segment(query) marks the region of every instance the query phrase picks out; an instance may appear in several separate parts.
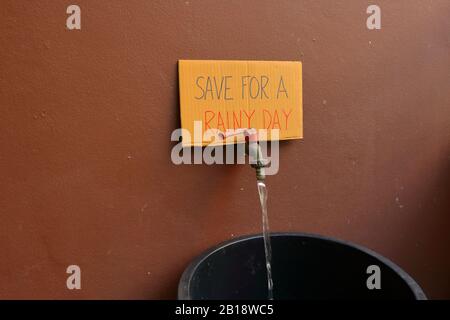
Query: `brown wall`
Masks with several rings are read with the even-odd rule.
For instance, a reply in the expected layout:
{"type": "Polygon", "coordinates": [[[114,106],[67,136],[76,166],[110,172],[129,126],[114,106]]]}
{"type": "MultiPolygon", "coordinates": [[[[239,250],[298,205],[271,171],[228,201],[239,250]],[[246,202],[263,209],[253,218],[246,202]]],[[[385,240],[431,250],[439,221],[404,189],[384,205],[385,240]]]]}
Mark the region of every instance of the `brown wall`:
{"type": "Polygon", "coordinates": [[[261,227],[254,177],[249,166],[174,166],[170,159],[170,133],[179,126],[177,59],[303,60],[304,73],[304,140],[282,143],[280,172],[268,180],[271,227],[276,231],[303,231],[338,237],[370,247],[399,264],[417,280],[431,298],[450,298],[450,108],[450,32],[450,4],[449,0],[349,1],[146,1],[142,0],[74,1],[82,10],[82,31],[68,31],[65,26],[66,8],[73,1],[36,1],[1,0],[0,11],[0,298],[175,298],[178,278],[188,262],[203,250],[219,242],[240,235],[259,232],[261,227]],[[77,263],[82,269],[82,291],[69,291],[66,287],[66,266],[77,263]],[[374,2],[382,8],[382,30],[366,30],[366,7],[374,2]]]}

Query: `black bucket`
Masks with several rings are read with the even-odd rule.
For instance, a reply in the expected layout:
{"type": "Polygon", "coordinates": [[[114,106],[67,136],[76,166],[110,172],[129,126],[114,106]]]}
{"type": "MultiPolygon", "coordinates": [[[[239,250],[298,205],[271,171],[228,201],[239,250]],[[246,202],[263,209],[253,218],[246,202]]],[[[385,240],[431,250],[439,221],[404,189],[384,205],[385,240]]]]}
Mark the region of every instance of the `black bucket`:
{"type": "MultiPolygon", "coordinates": [[[[272,269],[274,288],[274,299],[393,299],[424,300],[426,296],[417,283],[405,272],[391,261],[368,249],[348,242],[322,236],[299,233],[271,233],[272,249],[272,269]],[[374,275],[379,277],[379,288],[371,286],[374,275]],[[373,274],[369,266],[379,266],[379,273],[373,274]]],[[[180,280],[178,290],[178,298],[182,300],[199,299],[267,299],[268,295],[264,248],[262,235],[254,235],[231,240],[214,247],[195,259],[184,272],[180,280]]]]}

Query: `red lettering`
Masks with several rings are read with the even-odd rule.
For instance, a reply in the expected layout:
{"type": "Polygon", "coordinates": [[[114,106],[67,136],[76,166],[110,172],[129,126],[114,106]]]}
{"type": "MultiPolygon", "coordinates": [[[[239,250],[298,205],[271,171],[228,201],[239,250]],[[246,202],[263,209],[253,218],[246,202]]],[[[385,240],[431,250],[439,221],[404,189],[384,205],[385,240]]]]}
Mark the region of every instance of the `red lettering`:
{"type": "Polygon", "coordinates": [[[289,113],[286,113],[283,109],[282,111],[285,117],[285,129],[288,130],[288,120],[292,112],[292,108],[291,110],[290,108],[289,113]]]}
{"type": "Polygon", "coordinates": [[[205,129],[204,129],[205,131],[211,128],[209,124],[215,117],[215,115],[214,111],[206,110],[204,113],[204,117],[205,129]],[[208,119],[207,115],[209,114],[212,114],[212,117],[208,119]]]}

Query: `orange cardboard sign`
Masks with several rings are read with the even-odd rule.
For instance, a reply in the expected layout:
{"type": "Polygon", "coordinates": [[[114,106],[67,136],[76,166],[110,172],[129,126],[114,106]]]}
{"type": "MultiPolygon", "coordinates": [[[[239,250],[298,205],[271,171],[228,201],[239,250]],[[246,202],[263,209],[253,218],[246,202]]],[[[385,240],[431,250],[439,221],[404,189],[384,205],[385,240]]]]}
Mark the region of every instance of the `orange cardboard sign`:
{"type": "Polygon", "coordinates": [[[271,139],[270,130],[278,129],[279,139],[301,139],[303,135],[302,88],[302,62],[280,61],[225,61],[203,60],[179,60],[179,79],[181,124],[183,131],[183,146],[201,146],[211,143],[202,134],[209,129],[216,129],[223,132],[240,128],[268,129],[267,141],[271,139]],[[201,133],[194,132],[196,122],[201,122],[201,133]]]}

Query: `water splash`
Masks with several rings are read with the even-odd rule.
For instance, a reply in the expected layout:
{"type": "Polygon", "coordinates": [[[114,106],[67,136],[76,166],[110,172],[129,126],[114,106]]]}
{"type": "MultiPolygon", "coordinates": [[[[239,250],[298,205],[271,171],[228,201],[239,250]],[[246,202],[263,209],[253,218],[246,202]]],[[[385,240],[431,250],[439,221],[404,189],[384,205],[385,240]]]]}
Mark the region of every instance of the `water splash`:
{"type": "Polygon", "coordinates": [[[258,179],[257,185],[261,206],[262,212],[263,232],[264,244],[266,263],[267,272],[268,290],[268,299],[273,301],[273,285],[271,264],[272,256],[272,251],[271,246],[269,225],[267,209],[267,190],[264,181],[258,179]]]}

